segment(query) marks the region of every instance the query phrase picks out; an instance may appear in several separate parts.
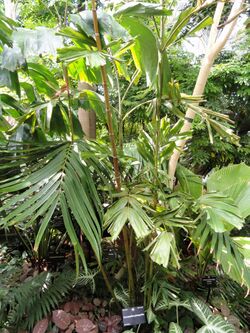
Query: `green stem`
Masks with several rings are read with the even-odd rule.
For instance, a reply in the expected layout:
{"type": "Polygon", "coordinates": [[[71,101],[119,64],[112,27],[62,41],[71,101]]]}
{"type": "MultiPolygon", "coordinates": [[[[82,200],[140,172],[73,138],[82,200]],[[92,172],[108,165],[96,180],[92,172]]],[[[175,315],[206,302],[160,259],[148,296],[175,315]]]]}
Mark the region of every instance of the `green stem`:
{"type": "Polygon", "coordinates": [[[103,277],[105,283],[108,290],[112,296],[115,302],[119,309],[121,309],[121,307],[115,295],[109,279],[105,270],[102,264],[103,263],[99,263],[99,267],[103,277]]]}
{"type": "Polygon", "coordinates": [[[150,279],[150,284],[147,295],[147,308],[149,308],[151,304],[152,289],[152,285],[153,269],[153,262],[151,259],[149,262],[149,270],[148,279],[150,279]]]}
{"type": "Polygon", "coordinates": [[[128,235],[127,227],[125,226],[122,231],[124,244],[126,261],[127,265],[128,273],[128,281],[129,291],[130,305],[133,306],[135,301],[135,292],[133,275],[132,262],[132,258],[130,250],[128,235]]]}
{"type": "MultiPolygon", "coordinates": [[[[145,257],[145,270],[144,285],[145,286],[148,280],[149,264],[149,259],[150,261],[149,254],[150,253],[146,252],[145,257]]],[[[145,292],[144,295],[144,307],[147,308],[148,301],[147,296],[148,296],[148,292],[145,292]]]]}
{"type": "MultiPolygon", "coordinates": [[[[116,146],[113,127],[111,107],[110,104],[109,94],[107,82],[107,74],[106,67],[104,64],[101,68],[101,73],[104,93],[106,113],[107,115],[107,122],[113,158],[113,164],[115,176],[115,187],[117,192],[121,192],[121,176],[120,172],[116,146]]],[[[129,285],[130,295],[131,304],[133,305],[134,295],[134,286],[132,266],[131,257],[129,250],[128,234],[126,226],[122,231],[123,236],[125,253],[127,265],[129,281],[129,285]]],[[[97,48],[100,53],[102,48],[98,21],[96,7],[96,1],[92,0],[92,11],[94,27],[97,48]]]]}
{"type": "Polygon", "coordinates": [[[68,114],[70,126],[71,141],[73,142],[74,140],[74,134],[73,121],[72,116],[71,103],[71,99],[70,92],[68,71],[67,67],[63,66],[63,70],[64,78],[66,86],[68,101],[68,114]]]}

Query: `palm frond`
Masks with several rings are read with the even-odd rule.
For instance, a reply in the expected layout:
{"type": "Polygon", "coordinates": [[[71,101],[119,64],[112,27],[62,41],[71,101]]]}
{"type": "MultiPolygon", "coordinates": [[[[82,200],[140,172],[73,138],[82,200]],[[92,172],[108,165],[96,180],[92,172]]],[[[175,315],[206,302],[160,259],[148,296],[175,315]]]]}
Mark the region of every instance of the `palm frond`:
{"type": "Polygon", "coordinates": [[[153,223],[136,198],[131,195],[125,194],[114,204],[108,209],[105,215],[105,226],[111,234],[113,240],[117,239],[124,225],[128,222],[134,231],[137,238],[142,238],[148,235],[153,227],[153,223]]]}
{"type": "Polygon", "coordinates": [[[250,272],[249,268],[246,264],[242,255],[240,246],[230,237],[228,232],[221,233],[221,232],[216,233],[204,220],[197,228],[194,234],[193,233],[192,239],[199,249],[198,251],[208,248],[210,252],[214,257],[214,258],[219,266],[219,263],[222,267],[224,272],[231,278],[240,284],[245,285],[249,291],[250,287],[250,272]]]}
{"type": "Polygon", "coordinates": [[[79,255],[86,269],[86,261],[75,228],[75,223],[85,236],[90,243],[98,261],[101,261],[101,246],[100,246],[102,231],[102,209],[95,185],[92,179],[90,171],[86,161],[91,159],[90,157],[83,162],[80,155],[83,145],[87,150],[87,143],[76,143],[62,142],[64,143],[51,144],[44,147],[25,148],[19,147],[10,148],[6,147],[2,147],[3,156],[2,160],[8,165],[4,169],[14,167],[16,171],[14,176],[12,175],[4,180],[0,181],[0,191],[2,203],[0,210],[1,218],[0,227],[7,228],[14,225],[24,229],[28,228],[33,224],[39,222],[39,229],[33,248],[36,252],[57,206],[61,208],[64,224],[69,237],[75,250],[77,267],[79,264],[79,255]]]}

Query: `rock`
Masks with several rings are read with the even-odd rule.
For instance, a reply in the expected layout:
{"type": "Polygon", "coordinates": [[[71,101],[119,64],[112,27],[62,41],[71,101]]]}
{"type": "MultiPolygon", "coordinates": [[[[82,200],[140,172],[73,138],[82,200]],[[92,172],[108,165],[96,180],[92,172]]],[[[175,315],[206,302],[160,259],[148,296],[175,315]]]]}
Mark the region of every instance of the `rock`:
{"type": "Polygon", "coordinates": [[[63,310],[56,310],[52,312],[52,320],[58,328],[63,329],[61,330],[66,330],[70,324],[71,322],[71,317],[69,313],[67,313],[63,310]]]}
{"type": "Polygon", "coordinates": [[[102,304],[102,301],[98,298],[94,298],[93,300],[93,304],[98,307],[102,304]]]}
{"type": "Polygon", "coordinates": [[[33,329],[32,333],[45,333],[48,327],[48,325],[49,323],[47,318],[45,318],[37,322],[33,329]]]}
{"type": "Polygon", "coordinates": [[[98,328],[91,320],[87,319],[81,319],[76,322],[76,326],[75,329],[77,333],[98,333],[98,328]]]}

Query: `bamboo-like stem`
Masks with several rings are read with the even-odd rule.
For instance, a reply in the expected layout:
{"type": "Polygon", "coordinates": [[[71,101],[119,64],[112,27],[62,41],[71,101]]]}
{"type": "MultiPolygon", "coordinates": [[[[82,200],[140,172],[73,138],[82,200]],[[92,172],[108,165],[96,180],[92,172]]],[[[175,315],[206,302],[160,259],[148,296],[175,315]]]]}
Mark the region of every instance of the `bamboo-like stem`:
{"type": "MultiPolygon", "coordinates": [[[[109,95],[107,81],[107,77],[106,66],[104,65],[100,67],[101,71],[102,80],[104,93],[105,102],[105,106],[107,117],[107,123],[109,132],[109,136],[112,150],[112,154],[115,177],[115,185],[117,190],[120,191],[121,189],[121,179],[120,175],[119,166],[116,147],[113,127],[112,120],[112,113],[111,111],[109,95]]],[[[97,47],[98,51],[101,52],[102,50],[101,40],[100,37],[98,21],[96,9],[96,1],[92,0],[92,9],[94,28],[97,47]]]]}
{"type": "MultiPolygon", "coordinates": [[[[115,187],[117,192],[121,192],[121,175],[120,173],[117,152],[112,121],[112,114],[110,104],[109,94],[108,90],[106,66],[104,64],[101,68],[101,73],[104,92],[105,103],[105,107],[107,116],[107,122],[113,158],[113,164],[115,176],[115,187]]],[[[122,231],[124,243],[125,253],[127,265],[129,282],[130,298],[130,303],[132,306],[135,298],[134,295],[134,284],[131,257],[129,249],[128,232],[125,226],[122,231]]],[[[102,48],[100,36],[99,27],[96,8],[96,0],[91,0],[92,6],[92,11],[94,27],[95,35],[96,42],[98,51],[101,52],[102,48]]]]}
{"type": "Polygon", "coordinates": [[[69,83],[69,79],[67,67],[64,66],[63,69],[63,73],[66,86],[67,95],[68,99],[68,114],[70,125],[70,130],[71,140],[73,143],[74,137],[74,131],[72,115],[71,104],[70,90],[69,83]]]}
{"type": "Polygon", "coordinates": [[[105,270],[102,264],[102,263],[99,262],[99,267],[103,277],[105,283],[107,287],[115,302],[119,309],[121,309],[121,307],[114,293],[114,291],[110,283],[109,279],[105,270]]]}

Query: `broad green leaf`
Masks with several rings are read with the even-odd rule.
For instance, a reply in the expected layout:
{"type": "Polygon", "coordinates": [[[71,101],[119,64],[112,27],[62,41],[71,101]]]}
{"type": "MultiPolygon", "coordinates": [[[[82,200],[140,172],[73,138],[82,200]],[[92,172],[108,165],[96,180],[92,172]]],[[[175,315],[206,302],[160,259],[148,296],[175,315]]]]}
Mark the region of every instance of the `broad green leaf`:
{"type": "Polygon", "coordinates": [[[80,105],[84,110],[94,110],[101,121],[105,123],[106,121],[106,116],[105,105],[104,101],[103,96],[102,96],[95,92],[90,90],[84,90],[84,91],[80,93],[79,99],[80,105]]]}
{"type": "Polygon", "coordinates": [[[68,64],[68,67],[69,75],[75,79],[79,81],[90,83],[90,84],[97,83],[97,84],[102,82],[101,73],[99,68],[90,68],[90,67],[86,65],[86,59],[82,58],[68,64]]]}
{"type": "Polygon", "coordinates": [[[4,45],[3,51],[1,55],[2,57],[2,66],[1,64],[2,69],[6,69],[12,72],[14,72],[16,69],[24,64],[25,60],[22,54],[21,49],[17,46],[11,48],[6,45],[4,45]]]}
{"type": "Polygon", "coordinates": [[[36,100],[36,96],[35,92],[34,87],[32,84],[25,82],[21,82],[20,85],[21,87],[25,92],[29,101],[31,102],[29,103],[34,103],[36,100]]]}
{"type": "Polygon", "coordinates": [[[113,240],[117,239],[122,229],[126,223],[130,223],[131,226],[134,231],[137,238],[142,238],[148,235],[153,226],[153,224],[151,220],[148,216],[143,209],[141,205],[135,198],[129,197],[123,197],[108,209],[105,215],[105,222],[104,227],[107,228],[110,233],[113,240]]]}
{"type": "Polygon", "coordinates": [[[103,55],[97,51],[86,50],[85,48],[75,47],[68,47],[60,49],[57,50],[60,60],[68,63],[84,58],[86,59],[86,65],[92,67],[99,67],[105,65],[106,63],[105,59],[103,55]]]}
{"type": "Polygon", "coordinates": [[[174,235],[172,233],[165,231],[161,232],[160,232],[158,236],[144,249],[146,250],[150,250],[150,258],[155,262],[160,265],[161,265],[167,269],[169,262],[171,256],[173,263],[176,267],[179,267],[179,256],[178,251],[176,247],[174,235]]]}
{"type": "Polygon", "coordinates": [[[5,132],[9,130],[11,126],[5,118],[1,115],[0,116],[0,131],[1,131],[5,132]]]}
{"type": "Polygon", "coordinates": [[[131,50],[134,62],[137,69],[145,72],[148,85],[155,83],[158,64],[158,53],[157,42],[155,37],[151,30],[145,25],[138,20],[130,17],[121,18],[120,22],[129,32],[131,36],[135,38],[135,43],[131,46],[131,50]]]}
{"type": "Polygon", "coordinates": [[[159,4],[150,3],[144,2],[135,2],[133,1],[123,5],[116,11],[114,15],[117,16],[152,16],[161,15],[159,16],[165,15],[171,15],[172,11],[164,8],[159,4]]]}
{"type": "Polygon", "coordinates": [[[63,47],[62,39],[60,36],[56,36],[56,31],[45,27],[38,27],[34,30],[23,28],[19,28],[13,32],[13,40],[19,47],[22,51],[23,56],[26,58],[46,53],[47,54],[55,56],[57,48],[63,47]]]}
{"type": "Polygon", "coordinates": [[[207,319],[207,321],[206,325],[200,328],[197,332],[198,333],[236,333],[236,331],[233,325],[230,324],[226,321],[220,316],[219,315],[215,316],[210,315],[207,319]]]}
{"type": "Polygon", "coordinates": [[[190,194],[193,198],[197,199],[198,198],[202,195],[202,179],[186,168],[180,165],[179,165],[177,169],[177,178],[180,183],[181,189],[184,192],[190,194]]]}
{"type": "Polygon", "coordinates": [[[215,191],[219,191],[222,192],[226,189],[236,184],[240,181],[250,181],[250,167],[243,163],[239,164],[236,164],[230,165],[212,173],[208,178],[207,181],[207,188],[209,192],[215,191]]]}
{"type": "Polygon", "coordinates": [[[239,208],[242,217],[247,217],[250,213],[250,206],[249,202],[250,190],[250,167],[242,163],[240,164],[230,165],[219,170],[213,173],[208,177],[207,182],[207,187],[210,192],[215,191],[219,191],[224,194],[229,196],[234,199],[235,203],[239,208]]]}
{"type": "Polygon", "coordinates": [[[171,322],[169,326],[169,333],[183,333],[183,332],[180,326],[176,323],[171,322]]]}
{"type": "MultiPolygon", "coordinates": [[[[110,15],[100,10],[97,10],[97,16],[101,34],[106,34],[111,36],[112,38],[117,39],[121,38],[125,40],[129,39],[129,35],[127,31],[110,15]]],[[[82,31],[88,36],[92,36],[94,35],[94,31],[93,20],[92,12],[88,10],[84,11],[83,11],[78,14],[74,14],[70,15],[71,22],[73,23],[82,31]]]]}
{"type": "Polygon", "coordinates": [[[72,39],[72,40],[77,42],[79,44],[87,46],[96,46],[96,42],[95,42],[94,38],[88,36],[81,30],[80,32],[70,27],[64,27],[56,34],[58,35],[72,39]]]}
{"type": "Polygon", "coordinates": [[[58,90],[59,89],[59,85],[52,72],[45,66],[37,63],[33,63],[29,62],[28,65],[28,71],[29,75],[34,82],[39,93],[48,95],[49,96],[54,96],[58,90]]]}
{"type": "Polygon", "coordinates": [[[200,197],[198,201],[201,209],[206,215],[206,221],[215,232],[223,232],[232,230],[234,228],[241,229],[242,225],[243,227],[244,220],[241,215],[238,207],[235,203],[233,199],[225,195],[218,193],[214,193],[216,194],[210,193],[212,194],[206,194],[200,197]]]}
{"type": "Polygon", "coordinates": [[[207,321],[208,317],[212,315],[212,313],[209,307],[204,302],[197,298],[191,298],[190,301],[190,303],[192,310],[199,319],[205,324],[207,323],[207,321]]]}
{"type": "Polygon", "coordinates": [[[243,255],[246,262],[246,265],[250,266],[250,237],[232,237],[232,239],[237,243],[235,244],[239,245],[239,250],[243,255]]]}

